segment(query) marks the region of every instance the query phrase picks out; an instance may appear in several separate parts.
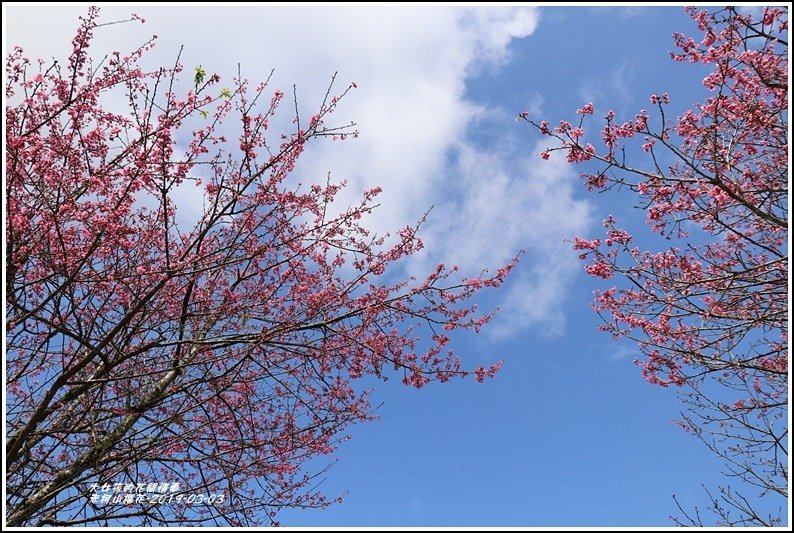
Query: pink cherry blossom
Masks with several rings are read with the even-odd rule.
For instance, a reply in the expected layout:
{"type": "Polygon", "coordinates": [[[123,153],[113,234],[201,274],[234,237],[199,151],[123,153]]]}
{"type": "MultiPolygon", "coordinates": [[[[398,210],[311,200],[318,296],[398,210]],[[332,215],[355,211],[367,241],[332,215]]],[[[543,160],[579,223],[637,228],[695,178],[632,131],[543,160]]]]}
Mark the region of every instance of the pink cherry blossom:
{"type": "Polygon", "coordinates": [[[414,387],[470,376],[478,382],[495,374],[500,364],[467,370],[442,331],[478,332],[494,314],[478,310],[470,301],[480,290],[500,287],[519,259],[472,279],[462,279],[457,267],[441,264],[420,279],[400,277],[399,262],[422,249],[421,221],[386,237],[375,237],[364,224],[376,206],[379,187],[361,193],[359,202],[340,208],[332,203],[345,184],[334,180],[300,186],[292,175],[301,155],[323,140],[356,136],[355,124],[335,117],[356,83],[338,92],[333,78],[324,99],[308,119],[283,104],[284,92],[236,78],[219,97],[214,73],[201,88],[184,82],[182,65],[146,69],[151,41],[128,54],[110,53],[106,62],[92,63],[94,33],[103,29],[96,7],[82,19],[67,63],[39,70],[15,47],[7,59],[6,155],[7,391],[7,526],[115,524],[276,525],[276,509],[324,507],[335,501],[318,492],[314,468],[344,440],[351,424],[374,419],[366,390],[356,380],[397,378],[414,387]],[[92,505],[85,487],[107,483],[156,483],[168,479],[196,491],[227,494],[223,501],[212,505],[92,505]],[[178,195],[193,187],[201,210],[192,226],[184,222],[185,200],[178,195]],[[279,133],[271,128],[292,116],[297,126],[279,133]]]}
{"type": "MultiPolygon", "coordinates": [[[[574,237],[573,244],[588,274],[616,285],[597,291],[593,306],[605,323],[600,327],[617,339],[632,339],[642,355],[636,360],[644,377],[653,384],[684,389],[685,417],[680,424],[705,442],[741,480],[762,488],[767,495],[787,498],[788,470],[782,457],[786,457],[788,382],[788,218],[789,162],[787,9],[763,6],[758,14],[731,8],[708,8],[686,8],[703,34],[699,39],[676,33],[672,60],[699,64],[708,71],[702,83],[703,99],[673,119],[668,113],[669,95],[665,91],[649,96],[656,109],[656,119],[641,109],[632,119],[620,121],[613,110],[604,115],[599,149],[581,143],[594,110],[589,105],[577,110],[578,125],[563,121],[551,132],[545,123],[528,122],[553,144],[541,152],[544,160],[551,151],[564,150],[570,163],[591,165],[581,176],[588,190],[618,191],[640,210],[651,231],[638,240],[611,217],[605,220],[605,238],[574,237]],[[640,240],[650,249],[644,250],[633,243],[640,240]]],[[[752,501],[725,499],[742,518],[732,524],[769,526],[775,523],[747,510],[752,501]]]]}

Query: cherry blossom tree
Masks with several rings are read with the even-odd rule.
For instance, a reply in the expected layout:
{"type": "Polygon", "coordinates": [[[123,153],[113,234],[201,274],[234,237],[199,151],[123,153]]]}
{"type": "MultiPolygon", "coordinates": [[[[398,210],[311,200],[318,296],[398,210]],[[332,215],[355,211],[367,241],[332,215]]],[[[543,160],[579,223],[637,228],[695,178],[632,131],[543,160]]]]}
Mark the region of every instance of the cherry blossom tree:
{"type": "MultiPolygon", "coordinates": [[[[635,341],[642,355],[636,362],[649,383],[680,388],[685,407],[681,424],[724,460],[727,475],[737,479],[709,494],[717,523],[728,525],[776,525],[781,517],[758,506],[762,498],[788,497],[787,411],[788,367],[788,117],[787,10],[770,7],[742,13],[736,9],[688,10],[703,35],[698,41],[676,33],[673,60],[698,64],[710,71],[703,81],[706,99],[673,120],[669,115],[670,97],[665,93],[649,96],[653,114],[643,109],[630,119],[620,120],[612,110],[606,113],[598,142],[588,132],[595,109],[591,102],[579,109],[576,122],[561,121],[557,126],[531,120],[526,112],[518,115],[554,142],[541,156],[560,150],[569,162],[595,169],[581,174],[589,191],[613,190],[635,197],[653,232],[662,237],[656,249],[647,249],[611,215],[604,220],[605,235],[599,239],[574,238],[573,243],[591,276],[608,280],[618,277],[624,284],[597,291],[593,307],[603,319],[602,331],[635,341]]],[[[706,519],[696,508],[678,522],[702,525],[706,519]]]]}
{"type": "Polygon", "coordinates": [[[301,153],[313,142],[357,135],[354,124],[331,125],[331,115],[356,86],[353,82],[335,95],[333,81],[315,114],[306,120],[294,110],[294,130],[272,134],[285,95],[263,83],[253,86],[239,76],[226,89],[200,65],[181,80],[182,64],[146,71],[139,65],[153,41],[130,53],[112,52],[98,62],[90,49],[93,34],[103,26],[94,7],[81,21],[67,63],[31,62],[17,46],[7,58],[6,197],[7,525],[243,525],[276,523],[277,512],[283,507],[322,507],[334,501],[318,492],[317,458],[333,452],[351,424],[372,419],[366,392],[355,385],[358,377],[395,375],[412,387],[469,375],[480,381],[494,374],[500,364],[466,371],[448,345],[451,330],[479,330],[492,315],[479,313],[469,300],[481,288],[499,286],[516,262],[469,279],[441,264],[424,278],[397,279],[394,263],[422,249],[417,223],[389,236],[372,235],[363,224],[380,190],[365,191],[360,202],[344,209],[332,202],[342,183],[298,184],[291,174],[301,153]],[[200,190],[204,208],[193,224],[184,222],[184,190],[200,190]]]}

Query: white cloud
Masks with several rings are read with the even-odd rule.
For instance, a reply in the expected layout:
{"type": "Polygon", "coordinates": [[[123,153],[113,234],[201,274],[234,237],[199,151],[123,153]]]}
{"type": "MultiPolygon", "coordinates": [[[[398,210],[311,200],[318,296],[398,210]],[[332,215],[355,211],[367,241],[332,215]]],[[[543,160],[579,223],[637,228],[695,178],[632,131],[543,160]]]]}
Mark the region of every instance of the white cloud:
{"type": "MultiPolygon", "coordinates": [[[[271,87],[290,93],[293,82],[298,88],[299,101],[307,116],[315,110],[334,71],[339,70],[340,88],[355,80],[359,86],[336,113],[340,122],[355,120],[362,135],[356,141],[317,144],[307,151],[297,172],[302,181],[321,181],[329,170],[336,179],[347,179],[350,185],[341,202],[353,202],[363,189],[380,185],[384,190],[373,226],[379,233],[413,223],[434,202],[437,206],[424,236],[430,250],[419,261],[439,260],[494,268],[524,246],[529,252],[505,295],[503,317],[497,326],[504,333],[533,325],[562,324],[561,300],[576,262],[560,241],[583,228],[589,215],[585,204],[572,200],[571,173],[563,161],[540,162],[535,149],[515,159],[515,152],[481,153],[466,137],[483,116],[504,116],[504,111],[483,109],[464,98],[467,78],[510,61],[510,41],[531,35],[539,20],[534,8],[372,7],[160,7],[104,8],[104,20],[122,19],[132,9],[148,20],[146,25],[113,26],[97,31],[97,50],[130,50],[153,33],[160,36],[147,64],[172,64],[181,43],[186,47],[181,59],[188,69],[197,64],[230,80],[240,62],[244,76],[256,81],[276,69],[271,87]],[[450,154],[457,154],[457,164],[449,165],[450,154]]],[[[69,24],[84,8],[11,7],[7,12],[6,43],[23,45],[30,57],[50,57],[68,52],[74,24],[69,24]]]]}

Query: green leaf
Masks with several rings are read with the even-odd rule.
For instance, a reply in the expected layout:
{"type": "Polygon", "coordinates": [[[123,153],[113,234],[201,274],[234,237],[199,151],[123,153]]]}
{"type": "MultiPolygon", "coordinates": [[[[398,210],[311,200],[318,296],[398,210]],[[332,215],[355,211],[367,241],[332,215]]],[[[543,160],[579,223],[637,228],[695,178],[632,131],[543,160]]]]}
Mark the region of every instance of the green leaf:
{"type": "Polygon", "coordinates": [[[206,73],[206,72],[202,67],[201,65],[197,65],[194,69],[195,73],[195,79],[194,77],[196,87],[197,87],[203,83],[206,73]]]}

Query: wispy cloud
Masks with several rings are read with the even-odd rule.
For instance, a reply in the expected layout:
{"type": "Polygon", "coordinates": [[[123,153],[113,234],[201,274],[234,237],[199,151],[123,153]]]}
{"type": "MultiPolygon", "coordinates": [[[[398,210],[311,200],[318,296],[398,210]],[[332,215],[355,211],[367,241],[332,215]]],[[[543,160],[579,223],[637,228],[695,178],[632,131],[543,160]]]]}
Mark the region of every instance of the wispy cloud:
{"type": "Polygon", "coordinates": [[[635,66],[634,62],[628,60],[623,62],[615,68],[601,76],[589,80],[582,84],[579,91],[583,103],[603,101],[608,96],[610,100],[620,102],[629,100],[632,74],[635,66]]]}
{"type": "Polygon", "coordinates": [[[591,220],[589,204],[574,198],[576,175],[562,157],[554,157],[542,162],[537,156],[542,149],[541,143],[522,151],[511,145],[502,152],[485,153],[472,146],[464,144],[458,147],[455,171],[458,180],[445,186],[445,194],[452,194],[453,201],[439,203],[430,225],[429,256],[441,257],[462,265],[498,265],[508,260],[521,248],[527,252],[520,266],[502,293],[500,304],[502,309],[491,332],[498,337],[509,337],[531,326],[539,326],[546,335],[562,333],[565,323],[563,304],[573,277],[581,267],[564,240],[585,231],[591,220]]]}
{"type": "Polygon", "coordinates": [[[640,354],[637,348],[627,343],[619,344],[615,347],[614,345],[608,345],[607,349],[606,358],[607,362],[614,362],[637,358],[640,354]]]}
{"type": "Polygon", "coordinates": [[[616,17],[621,20],[627,20],[641,16],[647,12],[647,8],[636,6],[621,7],[613,6],[594,6],[589,9],[593,14],[614,17],[616,17]]]}

